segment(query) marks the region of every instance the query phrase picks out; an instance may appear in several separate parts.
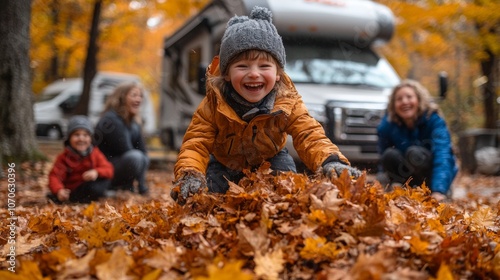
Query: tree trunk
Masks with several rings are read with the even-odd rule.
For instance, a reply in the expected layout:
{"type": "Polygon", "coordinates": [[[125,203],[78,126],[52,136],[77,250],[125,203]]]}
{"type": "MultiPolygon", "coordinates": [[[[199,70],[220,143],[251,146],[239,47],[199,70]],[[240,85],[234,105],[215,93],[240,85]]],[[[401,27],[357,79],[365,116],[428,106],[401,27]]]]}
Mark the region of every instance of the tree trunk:
{"type": "Polygon", "coordinates": [[[97,41],[99,33],[99,26],[100,16],[101,12],[102,0],[96,0],[93,13],[92,22],[89,38],[86,61],[85,61],[83,77],[83,87],[82,94],[80,98],[79,102],[75,109],[73,113],[81,115],[88,115],[88,108],[90,97],[91,83],[93,79],[97,72],[97,51],[98,53],[97,41]]]}
{"type": "Polygon", "coordinates": [[[11,161],[18,162],[33,159],[40,155],[36,141],[33,108],[33,97],[29,55],[30,41],[31,0],[1,0],[0,5],[0,125],[0,160],[5,164],[11,161]]]}
{"type": "Polygon", "coordinates": [[[60,5],[59,0],[53,0],[49,5],[50,12],[51,28],[52,28],[50,36],[50,41],[51,47],[53,51],[52,57],[50,60],[50,66],[49,71],[46,71],[45,76],[45,81],[49,81],[51,82],[56,80],[60,78],[59,71],[59,53],[55,38],[57,37],[58,27],[60,23],[60,16],[59,12],[61,8],[60,5]]]}
{"type": "Polygon", "coordinates": [[[496,67],[498,60],[496,56],[490,51],[486,51],[488,54],[488,59],[481,62],[481,70],[483,75],[487,77],[487,81],[483,88],[483,101],[485,117],[484,128],[488,128],[492,129],[496,128],[496,124],[498,116],[498,111],[496,91],[496,84],[498,84],[498,74],[496,71],[496,67]]]}

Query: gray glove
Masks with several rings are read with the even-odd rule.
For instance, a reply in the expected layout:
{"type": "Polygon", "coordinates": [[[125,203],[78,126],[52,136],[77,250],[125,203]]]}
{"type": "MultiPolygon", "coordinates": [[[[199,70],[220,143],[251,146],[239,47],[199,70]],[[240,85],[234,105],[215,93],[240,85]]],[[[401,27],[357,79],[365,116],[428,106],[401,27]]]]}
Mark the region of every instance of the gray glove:
{"type": "Polygon", "coordinates": [[[342,163],[340,162],[329,162],[323,166],[323,172],[326,177],[331,178],[334,176],[337,177],[341,175],[343,171],[343,170],[347,169],[349,176],[353,176],[355,178],[359,178],[360,175],[361,177],[362,172],[358,169],[342,163]]]}
{"type": "Polygon", "coordinates": [[[202,175],[194,174],[187,174],[182,178],[174,183],[173,189],[170,194],[173,199],[177,201],[179,197],[179,192],[182,200],[186,200],[189,196],[198,192],[206,186],[206,181],[202,175]]]}
{"type": "Polygon", "coordinates": [[[376,175],[376,180],[379,181],[382,186],[385,186],[389,184],[390,183],[390,179],[388,175],[384,172],[378,172],[376,175]]]}

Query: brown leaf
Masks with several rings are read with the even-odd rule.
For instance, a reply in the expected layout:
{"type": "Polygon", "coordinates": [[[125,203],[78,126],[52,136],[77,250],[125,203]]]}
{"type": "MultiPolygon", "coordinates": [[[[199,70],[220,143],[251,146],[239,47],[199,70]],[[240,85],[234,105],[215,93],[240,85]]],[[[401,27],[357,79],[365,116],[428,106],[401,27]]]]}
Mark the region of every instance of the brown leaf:
{"type": "Polygon", "coordinates": [[[64,263],[58,268],[59,274],[57,279],[67,279],[82,278],[85,276],[89,275],[90,269],[89,262],[94,258],[95,254],[95,249],[92,249],[87,255],[82,258],[76,259],[71,259],[64,263]]]}
{"type": "Polygon", "coordinates": [[[270,241],[268,238],[266,229],[261,227],[257,227],[256,229],[252,230],[244,225],[243,223],[236,224],[238,235],[238,241],[239,239],[238,245],[241,252],[246,255],[252,255],[256,252],[262,252],[267,250],[270,243],[270,241]]]}
{"type": "Polygon", "coordinates": [[[274,251],[266,253],[262,256],[260,252],[257,252],[256,256],[254,257],[254,261],[256,265],[255,269],[255,273],[258,277],[262,277],[263,279],[274,280],[278,280],[280,272],[283,271],[285,261],[283,257],[283,252],[279,249],[274,251]]]}
{"type": "Polygon", "coordinates": [[[176,247],[172,241],[167,241],[160,249],[156,249],[153,256],[148,258],[144,260],[144,263],[154,268],[162,269],[164,271],[168,271],[175,266],[179,258],[179,254],[182,251],[178,251],[176,247]]]}
{"type": "Polygon", "coordinates": [[[123,247],[118,246],[113,249],[112,254],[109,260],[96,266],[96,274],[99,279],[114,280],[129,279],[133,279],[133,277],[127,275],[130,268],[134,262],[132,258],[128,256],[123,247]]]}

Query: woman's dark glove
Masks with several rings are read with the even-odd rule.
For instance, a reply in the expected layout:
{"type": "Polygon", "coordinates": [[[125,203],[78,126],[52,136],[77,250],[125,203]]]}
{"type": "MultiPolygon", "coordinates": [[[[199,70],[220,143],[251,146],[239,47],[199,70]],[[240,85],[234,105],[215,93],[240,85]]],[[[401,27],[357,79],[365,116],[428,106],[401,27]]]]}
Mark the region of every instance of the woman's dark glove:
{"type": "Polygon", "coordinates": [[[182,200],[182,201],[186,200],[189,196],[199,192],[206,187],[206,180],[204,176],[200,173],[196,173],[190,172],[192,173],[188,173],[183,177],[175,182],[172,190],[170,194],[173,199],[177,201],[182,200]],[[180,193],[180,198],[179,196],[180,193]]]}
{"type": "Polygon", "coordinates": [[[342,163],[340,162],[328,162],[330,163],[326,163],[323,167],[323,174],[329,178],[335,177],[339,177],[342,174],[343,170],[347,169],[349,176],[351,176],[357,179],[361,176],[362,172],[358,169],[342,163]]]}
{"type": "Polygon", "coordinates": [[[382,186],[385,186],[389,184],[391,180],[387,174],[388,173],[382,172],[378,172],[376,175],[376,180],[379,181],[382,186]]]}

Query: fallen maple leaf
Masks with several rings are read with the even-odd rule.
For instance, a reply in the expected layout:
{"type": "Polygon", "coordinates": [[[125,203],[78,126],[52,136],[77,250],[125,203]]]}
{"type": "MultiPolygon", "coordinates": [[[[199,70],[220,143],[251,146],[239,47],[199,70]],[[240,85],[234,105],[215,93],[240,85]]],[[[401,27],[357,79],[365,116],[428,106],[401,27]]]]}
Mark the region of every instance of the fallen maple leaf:
{"type": "Polygon", "coordinates": [[[37,233],[44,234],[49,233],[53,231],[54,218],[51,212],[46,212],[39,215],[35,216],[34,216],[30,219],[29,220],[28,226],[32,231],[37,233]]]}
{"type": "Polygon", "coordinates": [[[472,215],[469,220],[471,230],[474,231],[479,231],[483,229],[490,229],[494,227],[497,216],[489,206],[485,205],[481,206],[478,210],[473,212],[472,215]]]}
{"type": "Polygon", "coordinates": [[[112,254],[109,260],[96,266],[96,273],[98,278],[104,280],[120,280],[133,279],[133,277],[127,275],[130,268],[134,262],[132,257],[128,256],[123,247],[118,246],[113,249],[112,254]]]}
{"type": "Polygon", "coordinates": [[[258,227],[253,230],[247,227],[242,223],[236,225],[237,231],[238,232],[239,248],[242,253],[246,255],[254,255],[255,252],[261,252],[266,251],[270,243],[267,233],[266,229],[262,227],[258,227]]]}
{"type": "Polygon", "coordinates": [[[499,279],[500,277],[500,251],[498,251],[495,256],[493,260],[493,270],[495,274],[499,279]]]}
{"type": "Polygon", "coordinates": [[[322,237],[318,237],[316,238],[308,238],[304,240],[304,248],[300,252],[300,256],[305,259],[316,260],[316,261],[327,260],[331,261],[335,260],[337,256],[341,253],[345,252],[345,249],[335,243],[331,242],[327,242],[326,238],[322,237]]]}
{"type": "Polygon", "coordinates": [[[436,279],[435,277],[431,279],[440,280],[453,280],[455,279],[448,265],[444,263],[442,263],[439,268],[436,279]]]}
{"type": "Polygon", "coordinates": [[[359,256],[354,265],[350,268],[349,275],[354,279],[384,279],[382,276],[386,273],[392,270],[395,266],[396,260],[394,259],[392,250],[388,249],[387,250],[379,251],[373,255],[363,253],[359,256]]]}
{"type": "Polygon", "coordinates": [[[339,198],[338,199],[338,195],[340,191],[337,189],[333,189],[328,191],[324,194],[324,195],[322,199],[318,199],[314,194],[311,194],[311,203],[313,208],[320,209],[324,210],[330,213],[334,213],[338,211],[339,211],[340,207],[343,203],[345,199],[339,198]]]}
{"type": "Polygon", "coordinates": [[[429,243],[428,242],[423,240],[418,236],[411,236],[409,240],[407,241],[410,243],[411,247],[411,251],[417,254],[423,255],[428,254],[429,243]]]}
{"type": "Polygon", "coordinates": [[[39,268],[37,263],[32,261],[24,261],[20,263],[19,268],[14,268],[14,271],[5,270],[0,272],[0,279],[5,280],[50,280],[50,277],[44,277],[41,272],[39,268]]]}
{"type": "Polygon", "coordinates": [[[281,249],[280,249],[262,255],[259,251],[254,258],[254,263],[255,261],[256,266],[254,271],[258,277],[262,277],[263,279],[272,280],[279,280],[279,274],[284,268],[283,264],[286,262],[283,258],[283,253],[281,249]]]}
{"type": "Polygon", "coordinates": [[[178,259],[181,252],[177,250],[175,245],[171,241],[167,241],[160,249],[155,249],[153,256],[145,259],[144,263],[154,268],[161,269],[167,271],[171,269],[176,264],[178,259]]]}
{"type": "Polygon", "coordinates": [[[77,279],[89,275],[90,269],[89,262],[94,258],[95,254],[95,249],[92,249],[87,255],[82,258],[78,259],[71,259],[60,265],[58,269],[58,279],[77,279]]]}
{"type": "Polygon", "coordinates": [[[233,261],[228,261],[227,263],[223,263],[211,264],[207,266],[208,277],[202,276],[195,277],[195,280],[237,280],[235,279],[242,280],[252,280],[253,276],[249,273],[242,270],[242,267],[244,262],[240,260],[233,261]]]}

